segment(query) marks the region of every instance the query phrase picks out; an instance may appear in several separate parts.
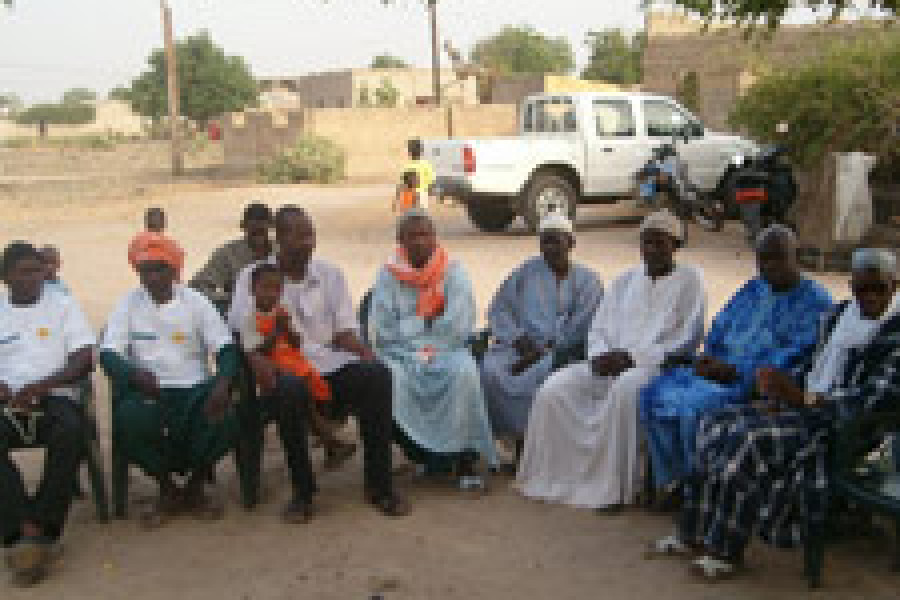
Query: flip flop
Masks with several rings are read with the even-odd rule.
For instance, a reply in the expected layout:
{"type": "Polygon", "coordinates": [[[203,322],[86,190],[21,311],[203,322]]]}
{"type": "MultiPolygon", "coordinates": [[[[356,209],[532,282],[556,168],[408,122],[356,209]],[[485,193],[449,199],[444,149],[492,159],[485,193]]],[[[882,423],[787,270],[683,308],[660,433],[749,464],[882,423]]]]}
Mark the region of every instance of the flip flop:
{"type": "Polygon", "coordinates": [[[711,583],[721,581],[733,577],[737,571],[737,567],[731,562],[708,555],[705,555],[691,562],[691,572],[706,581],[711,583]]]}
{"type": "Polygon", "coordinates": [[[647,559],[652,559],[666,557],[687,557],[691,555],[692,551],[690,547],[679,539],[675,533],[653,542],[643,555],[647,559]]]}
{"type": "Polygon", "coordinates": [[[368,495],[367,501],[375,507],[380,512],[384,515],[390,517],[403,517],[409,515],[411,511],[411,507],[407,501],[394,493],[377,496],[373,494],[368,495]]]}

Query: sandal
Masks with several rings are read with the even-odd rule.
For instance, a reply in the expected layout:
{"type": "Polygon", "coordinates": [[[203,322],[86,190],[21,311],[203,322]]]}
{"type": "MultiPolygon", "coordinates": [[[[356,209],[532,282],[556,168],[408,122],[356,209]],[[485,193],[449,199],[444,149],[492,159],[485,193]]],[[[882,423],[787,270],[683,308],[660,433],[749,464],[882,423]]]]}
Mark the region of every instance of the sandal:
{"type": "Polygon", "coordinates": [[[715,582],[724,580],[733,577],[737,571],[736,565],[731,562],[708,555],[705,555],[691,562],[691,572],[709,582],[715,582]]]}
{"type": "Polygon", "coordinates": [[[458,483],[459,489],[463,491],[486,491],[486,482],[482,476],[475,475],[459,476],[458,483]]]}
{"type": "Polygon", "coordinates": [[[654,542],[645,553],[645,558],[650,559],[664,557],[689,557],[692,553],[692,548],[680,540],[676,534],[672,534],[654,542]]]}
{"type": "Polygon", "coordinates": [[[408,502],[403,498],[394,493],[389,493],[380,495],[368,494],[367,501],[371,504],[380,512],[384,515],[390,517],[403,517],[410,514],[411,508],[408,502]]]}
{"type": "Polygon", "coordinates": [[[49,574],[50,566],[55,557],[54,544],[43,538],[23,538],[18,544],[7,552],[6,558],[7,566],[12,572],[12,584],[18,587],[31,587],[43,581],[49,574]]]}

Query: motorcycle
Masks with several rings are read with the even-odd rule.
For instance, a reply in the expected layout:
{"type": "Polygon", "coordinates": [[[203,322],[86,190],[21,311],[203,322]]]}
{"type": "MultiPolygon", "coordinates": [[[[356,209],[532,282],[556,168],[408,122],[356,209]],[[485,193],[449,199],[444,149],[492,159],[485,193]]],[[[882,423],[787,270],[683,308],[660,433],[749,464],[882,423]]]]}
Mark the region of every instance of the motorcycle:
{"type": "Polygon", "coordinates": [[[793,168],[784,160],[788,150],[783,145],[770,145],[762,148],[759,153],[751,157],[739,155],[732,158],[733,171],[726,197],[730,199],[739,214],[747,232],[748,238],[752,240],[764,229],[775,223],[779,223],[791,226],[786,218],[796,199],[797,189],[793,168]]]}
{"type": "MultiPolygon", "coordinates": [[[[636,174],[639,185],[639,196],[643,205],[655,209],[668,208],[686,224],[693,219],[704,229],[716,231],[722,228],[724,212],[719,205],[712,197],[701,194],[690,181],[687,166],[678,154],[676,144],[666,143],[654,149],[652,157],[636,174]]],[[[685,237],[688,229],[685,225],[685,237]]]]}

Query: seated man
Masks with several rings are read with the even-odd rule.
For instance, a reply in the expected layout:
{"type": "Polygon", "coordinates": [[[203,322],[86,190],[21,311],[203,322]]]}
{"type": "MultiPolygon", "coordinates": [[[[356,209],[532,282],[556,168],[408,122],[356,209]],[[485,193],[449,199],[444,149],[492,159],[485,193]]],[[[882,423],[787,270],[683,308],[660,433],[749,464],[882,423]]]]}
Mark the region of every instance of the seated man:
{"type": "MultiPolygon", "coordinates": [[[[759,275],[741,288],[714,320],[707,336],[703,355],[696,359],[685,359],[694,365],[672,368],[643,390],[640,405],[641,422],[646,426],[655,487],[669,492],[674,491],[678,482],[690,469],[698,420],[702,416],[727,406],[746,403],[757,369],[765,363],[780,369],[791,368],[816,342],[818,319],[831,305],[831,296],[819,283],[803,277],[796,258],[796,238],[789,228],[777,225],[762,232],[756,241],[756,258],[759,275]]],[[[660,501],[666,503],[669,493],[660,501]]]]}
{"type": "Polygon", "coordinates": [[[643,264],[624,273],[608,288],[596,313],[589,336],[588,360],[554,373],[538,391],[528,426],[524,453],[518,476],[518,488],[528,497],[614,512],[633,499],[639,488],[640,471],[637,408],[640,389],[659,372],[660,365],[669,354],[693,351],[699,345],[704,329],[705,295],[703,276],[693,267],[675,263],[674,256],[684,231],[681,221],[667,210],[648,215],[640,229],[640,248],[643,264]]]}
{"type": "Polygon", "coordinates": [[[113,416],[117,442],[129,461],[136,464],[159,484],[159,498],[142,516],[143,524],[149,528],[160,526],[171,516],[186,510],[201,518],[219,518],[222,512],[222,506],[204,492],[205,479],[232,444],[235,428],[229,385],[238,368],[239,354],[229,329],[211,303],[198,292],[178,283],[179,248],[167,240],[150,239],[133,247],[133,266],[139,274],[141,286],[127,294],[119,303],[107,322],[100,355],[101,363],[111,381],[114,404],[113,416]],[[176,474],[189,476],[186,485],[181,489],[174,480],[176,474]],[[210,355],[216,355],[216,375],[210,373],[208,361],[210,355]]]}
{"type": "Polygon", "coordinates": [[[489,310],[488,319],[493,341],[481,364],[481,377],[494,434],[500,437],[508,437],[515,440],[518,460],[536,390],[552,372],[569,362],[581,360],[592,318],[602,296],[602,286],[596,274],[588,267],[571,262],[571,253],[576,243],[571,222],[560,214],[553,214],[542,222],[540,229],[540,256],[528,260],[511,274],[497,292],[489,310]]]}
{"type": "Polygon", "coordinates": [[[757,531],[765,540],[783,548],[801,543],[807,521],[822,527],[826,514],[828,478],[826,447],[832,432],[850,420],[877,411],[896,411],[900,405],[900,302],[896,257],[886,250],[861,249],[853,255],[851,287],[854,299],[842,303],[826,317],[818,346],[791,373],[768,365],[757,372],[756,381],[761,400],[759,407],[735,407],[703,418],[699,426],[694,469],[684,488],[685,499],[676,534],[658,541],[653,551],[666,554],[686,554],[699,549],[704,555],[694,560],[691,568],[711,581],[732,575],[752,534],[757,531]]]}
{"type": "MultiPolygon", "coordinates": [[[[315,257],[316,229],[309,215],[298,206],[288,205],[280,208],[275,218],[277,252],[264,261],[276,265],[284,278],[280,304],[296,316],[297,333],[303,340],[303,353],[326,381],[331,393],[330,409],[341,417],[351,412],[356,416],[363,441],[365,499],[384,515],[394,517],[406,516],[410,510],[408,503],[395,492],[392,479],[391,436],[391,375],[389,369],[377,361],[374,354],[359,338],[357,319],[344,275],[339,268],[315,257]]],[[[274,414],[286,456],[293,487],[292,497],[282,515],[286,523],[307,523],[313,516],[313,497],[316,487],[309,454],[307,409],[310,399],[310,388],[301,378],[279,371],[270,359],[253,350],[248,356],[263,399],[274,414]]],[[[238,279],[229,315],[229,324],[239,332],[255,309],[251,283],[257,263],[244,269],[238,279]]]]}
{"type": "Polygon", "coordinates": [[[46,272],[43,256],[30,244],[15,241],[6,248],[0,268],[9,293],[0,295],[0,534],[3,546],[8,548],[7,560],[17,583],[27,585],[36,583],[45,577],[53,554],[53,547],[62,532],[75,489],[78,466],[83,455],[83,418],[76,405],[77,392],[72,385],[88,376],[93,369],[94,337],[80,308],[70,295],[48,292],[44,284],[46,272]],[[46,448],[43,476],[35,496],[29,497],[22,477],[10,455],[13,449],[36,442],[46,448]]]}
{"type": "Polygon", "coordinates": [[[397,229],[398,248],[395,255],[379,272],[373,294],[371,319],[376,353],[391,369],[393,375],[394,416],[399,442],[411,460],[433,471],[445,471],[456,468],[461,488],[482,488],[483,482],[473,469],[479,455],[492,465],[496,462],[494,445],[476,364],[465,343],[474,326],[475,304],[470,281],[461,264],[450,259],[445,249],[438,245],[434,226],[430,218],[420,209],[409,212],[400,218],[397,229]]]}
{"type": "Polygon", "coordinates": [[[70,289],[60,277],[59,272],[62,264],[60,254],[58,248],[52,245],[45,245],[39,250],[44,260],[46,270],[45,279],[45,285],[62,293],[67,295],[71,293],[70,289]]]}
{"type": "Polygon", "coordinates": [[[245,208],[240,226],[244,234],[242,238],[230,241],[214,251],[204,267],[193,276],[189,283],[190,287],[202,293],[226,315],[238,276],[244,268],[271,255],[273,248],[269,235],[272,224],[272,212],[266,205],[257,203],[249,205],[245,208]]]}

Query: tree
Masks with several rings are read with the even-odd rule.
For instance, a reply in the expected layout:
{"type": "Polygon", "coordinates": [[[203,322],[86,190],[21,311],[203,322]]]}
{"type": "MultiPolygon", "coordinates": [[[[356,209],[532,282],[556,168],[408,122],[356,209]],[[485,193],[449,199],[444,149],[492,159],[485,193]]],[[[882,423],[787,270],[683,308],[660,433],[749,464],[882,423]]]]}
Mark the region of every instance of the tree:
{"type": "Polygon", "coordinates": [[[96,115],[95,107],[91,104],[79,103],[64,103],[56,104],[49,103],[34,105],[16,115],[17,124],[31,125],[43,122],[50,124],[73,125],[81,125],[93,122],[96,115]]]}
{"type": "Polygon", "coordinates": [[[396,107],[399,99],[399,92],[392,82],[389,78],[383,78],[379,87],[374,92],[377,107],[390,108],[396,107]]]}
{"type": "Polygon", "coordinates": [[[500,75],[523,73],[552,73],[561,74],[571,72],[575,66],[573,51],[569,42],[564,38],[549,38],[528,26],[513,27],[509,25],[495,35],[477,43],[470,54],[473,62],[495,71],[500,75]]]}
{"type": "Polygon", "coordinates": [[[699,105],[699,83],[696,71],[690,70],[680,78],[676,85],[676,96],[683,106],[692,111],[697,112],[699,105]]]}
{"type": "Polygon", "coordinates": [[[588,64],[582,74],[582,79],[595,80],[600,80],[622,85],[631,85],[640,83],[642,79],[642,63],[643,53],[646,46],[646,34],[642,32],[628,38],[620,29],[610,29],[608,30],[588,32],[586,43],[592,50],[588,64]]]}
{"type": "Polygon", "coordinates": [[[114,100],[122,102],[130,102],[130,89],[125,86],[120,85],[111,89],[107,95],[108,100],[114,100]]]}
{"type": "MultiPolygon", "coordinates": [[[[213,42],[206,31],[196,35],[190,36],[176,43],[176,51],[181,115],[201,123],[228,112],[239,111],[255,103],[258,97],[257,84],[243,58],[236,56],[229,56],[213,42]]],[[[164,49],[155,49],[148,59],[149,69],[133,81],[128,96],[133,109],[139,114],[158,119],[168,114],[168,104],[166,82],[166,65],[164,49]]]]}
{"type": "Polygon", "coordinates": [[[92,90],[82,87],[76,87],[64,92],[62,99],[62,104],[73,104],[93,102],[97,99],[97,94],[92,90]]]}
{"type": "Polygon", "coordinates": [[[363,83],[358,89],[358,107],[370,107],[372,103],[371,93],[367,84],[363,83]]]}
{"type": "Polygon", "coordinates": [[[738,101],[729,119],[733,126],[743,128],[757,139],[765,140],[781,139],[791,150],[792,156],[802,165],[814,165],[830,152],[864,151],[878,156],[880,164],[900,166],[900,147],[897,143],[897,128],[900,123],[900,70],[900,36],[885,32],[851,43],[841,42],[833,44],[817,60],[796,65],[769,73],[759,78],[738,101]],[[776,134],[777,125],[782,122],[789,124],[788,134],[776,134]]]}
{"type": "Polygon", "coordinates": [[[410,66],[403,59],[389,54],[381,54],[374,58],[371,63],[370,68],[375,69],[398,69],[407,68],[410,66]]]}
{"type": "Polygon", "coordinates": [[[22,108],[23,104],[21,99],[17,94],[11,93],[0,93],[0,114],[15,114],[22,108]]]}
{"type": "MultiPolygon", "coordinates": [[[[740,24],[751,24],[758,21],[765,23],[770,27],[777,27],[791,8],[800,5],[819,9],[824,8],[832,11],[835,18],[858,3],[854,0],[806,0],[799,2],[788,0],[675,0],[675,4],[709,19],[733,19],[740,24]]],[[[866,4],[873,8],[882,10],[896,17],[900,0],[867,0],[866,4]]]]}

